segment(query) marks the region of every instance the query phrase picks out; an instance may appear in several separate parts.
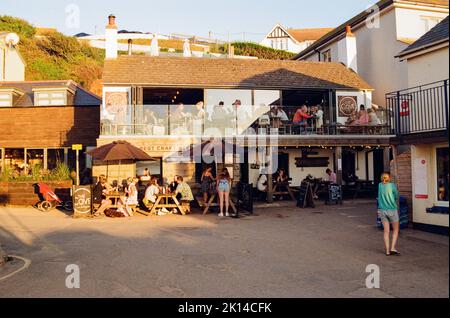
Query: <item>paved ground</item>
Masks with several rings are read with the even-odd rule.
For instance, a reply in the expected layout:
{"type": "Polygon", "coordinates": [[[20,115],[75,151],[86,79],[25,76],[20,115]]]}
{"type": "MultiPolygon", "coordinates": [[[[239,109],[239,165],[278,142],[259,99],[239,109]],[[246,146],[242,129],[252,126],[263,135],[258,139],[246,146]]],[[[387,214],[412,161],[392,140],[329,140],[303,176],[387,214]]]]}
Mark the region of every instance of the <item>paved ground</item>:
{"type": "Polygon", "coordinates": [[[402,231],[400,242],[401,257],[387,257],[383,255],[382,235],[374,226],[374,210],[372,202],[357,201],[336,207],[320,207],[314,210],[298,210],[291,204],[258,209],[256,216],[239,219],[220,219],[213,215],[203,216],[197,215],[123,219],[75,220],[57,211],[45,215],[33,209],[17,208],[0,208],[0,241],[8,254],[24,257],[0,269],[0,297],[449,297],[449,238],[411,230],[402,231]],[[377,264],[381,269],[381,290],[365,289],[366,270],[367,264],[377,264]],[[66,289],[66,268],[70,263],[79,265],[81,273],[81,289],[66,289]],[[31,261],[28,267],[8,278],[1,279],[24,265],[27,260],[31,261]]]}

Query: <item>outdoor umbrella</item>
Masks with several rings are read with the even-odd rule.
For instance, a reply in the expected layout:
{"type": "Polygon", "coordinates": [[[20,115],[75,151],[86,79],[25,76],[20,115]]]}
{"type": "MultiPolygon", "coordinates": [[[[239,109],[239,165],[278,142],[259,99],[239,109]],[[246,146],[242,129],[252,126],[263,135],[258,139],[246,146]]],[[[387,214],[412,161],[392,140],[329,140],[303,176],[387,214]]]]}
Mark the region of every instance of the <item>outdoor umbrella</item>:
{"type": "Polygon", "coordinates": [[[187,39],[185,39],[183,47],[183,56],[186,57],[190,57],[192,56],[190,46],[189,40],[187,39]]]}
{"type": "Polygon", "coordinates": [[[115,142],[102,146],[88,152],[87,154],[93,157],[93,159],[105,162],[119,161],[119,176],[120,174],[120,168],[122,160],[144,161],[157,161],[147,154],[147,153],[125,141],[115,141],[115,142]]]}
{"type": "Polygon", "coordinates": [[[159,48],[157,36],[155,33],[151,42],[150,51],[150,55],[153,56],[159,56],[159,48]]]}

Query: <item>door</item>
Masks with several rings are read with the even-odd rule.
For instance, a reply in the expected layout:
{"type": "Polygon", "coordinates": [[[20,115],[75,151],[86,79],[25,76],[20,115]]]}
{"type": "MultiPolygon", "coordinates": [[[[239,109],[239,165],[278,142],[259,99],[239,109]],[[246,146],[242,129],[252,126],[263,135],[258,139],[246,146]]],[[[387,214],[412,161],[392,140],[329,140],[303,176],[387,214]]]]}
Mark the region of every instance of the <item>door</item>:
{"type": "Polygon", "coordinates": [[[342,154],[342,176],[344,181],[347,181],[351,176],[355,176],[356,170],[356,157],[354,151],[344,150],[342,154]]]}

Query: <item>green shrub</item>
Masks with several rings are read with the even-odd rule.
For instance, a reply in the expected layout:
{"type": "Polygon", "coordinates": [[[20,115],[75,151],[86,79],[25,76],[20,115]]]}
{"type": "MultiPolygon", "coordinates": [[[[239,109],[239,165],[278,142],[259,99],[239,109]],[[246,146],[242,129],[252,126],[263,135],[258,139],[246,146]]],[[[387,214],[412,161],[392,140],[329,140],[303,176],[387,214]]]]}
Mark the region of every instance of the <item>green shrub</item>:
{"type": "Polygon", "coordinates": [[[33,38],[36,33],[36,30],[31,24],[24,20],[17,18],[9,16],[3,15],[5,16],[0,16],[0,31],[12,32],[16,33],[21,37],[29,38],[33,38]]]}
{"type": "Polygon", "coordinates": [[[5,182],[27,182],[50,181],[63,181],[70,180],[70,169],[63,163],[59,163],[54,170],[50,171],[43,169],[41,165],[34,165],[31,169],[31,174],[26,175],[20,174],[9,166],[5,166],[0,175],[0,181],[5,182]]]}
{"type": "Polygon", "coordinates": [[[58,163],[56,168],[55,169],[51,171],[50,176],[51,180],[55,181],[59,181],[70,180],[70,170],[68,166],[66,164],[62,163],[58,163]]]}
{"type": "MultiPolygon", "coordinates": [[[[283,60],[287,60],[292,58],[296,54],[282,50],[278,50],[253,43],[249,42],[235,42],[231,44],[234,48],[234,54],[236,55],[249,56],[256,57],[260,59],[283,60]]],[[[211,53],[217,53],[228,54],[228,45],[226,44],[224,45],[218,45],[212,46],[211,53]]]]}

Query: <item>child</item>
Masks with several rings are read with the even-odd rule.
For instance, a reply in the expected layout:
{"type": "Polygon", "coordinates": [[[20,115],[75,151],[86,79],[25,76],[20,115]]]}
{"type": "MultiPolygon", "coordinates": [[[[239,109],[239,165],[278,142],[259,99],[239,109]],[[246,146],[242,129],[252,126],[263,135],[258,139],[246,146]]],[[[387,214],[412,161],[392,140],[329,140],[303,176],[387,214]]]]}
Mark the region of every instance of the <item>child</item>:
{"type": "Polygon", "coordinates": [[[382,182],[379,184],[378,197],[378,215],[381,219],[384,229],[384,239],[386,251],[386,256],[394,255],[398,256],[400,254],[396,249],[399,233],[399,225],[398,200],[398,191],[395,184],[391,183],[391,178],[389,173],[383,173],[381,179],[382,182]],[[390,227],[391,223],[393,228],[392,247],[390,245],[390,227]]]}

